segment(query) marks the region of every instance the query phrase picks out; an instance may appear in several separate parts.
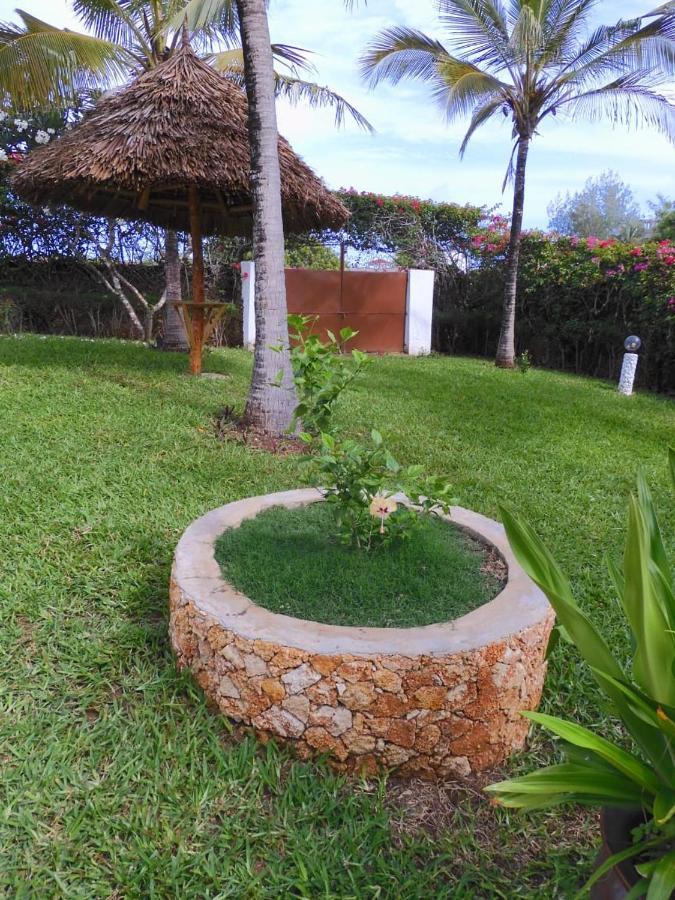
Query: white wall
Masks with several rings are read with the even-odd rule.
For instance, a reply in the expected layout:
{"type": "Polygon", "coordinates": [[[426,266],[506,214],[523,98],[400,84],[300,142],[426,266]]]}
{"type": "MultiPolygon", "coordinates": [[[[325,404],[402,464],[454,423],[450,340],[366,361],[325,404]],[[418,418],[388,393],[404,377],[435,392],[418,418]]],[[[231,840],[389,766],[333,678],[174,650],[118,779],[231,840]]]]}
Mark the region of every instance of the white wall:
{"type": "Polygon", "coordinates": [[[405,330],[405,351],[410,355],[419,355],[429,353],[431,348],[433,299],[435,272],[431,270],[408,270],[405,330]]]}
{"type": "Polygon", "coordinates": [[[255,344],[256,329],[255,324],[255,263],[251,261],[243,261],[240,269],[241,277],[241,284],[243,307],[243,343],[245,348],[253,351],[255,344]]]}

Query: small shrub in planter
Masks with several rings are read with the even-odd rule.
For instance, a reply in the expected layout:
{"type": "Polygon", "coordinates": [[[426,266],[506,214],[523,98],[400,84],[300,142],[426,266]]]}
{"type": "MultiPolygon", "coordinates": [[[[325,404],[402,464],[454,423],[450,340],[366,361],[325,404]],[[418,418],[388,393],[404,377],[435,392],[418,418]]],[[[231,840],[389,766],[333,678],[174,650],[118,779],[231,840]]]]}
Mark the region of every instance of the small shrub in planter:
{"type": "MultiPolygon", "coordinates": [[[[601,864],[585,887],[591,887],[624,860],[632,860],[635,885],[622,896],[647,896],[648,900],[669,900],[675,891],[675,586],[648,486],[640,473],[636,493],[630,500],[623,570],[610,564],[610,573],[631,633],[634,651],[631,673],[626,672],[594,625],[575,602],[568,581],[533,530],[503,509],[503,519],[511,547],[522,567],[546,594],[557,615],[561,632],[574,643],[591,670],[612,713],[621,720],[633,744],[629,751],[584,727],[547,715],[532,712],[523,714],[562,739],[567,761],[487,788],[503,806],[532,810],[568,802],[619,808],[634,807],[641,825],[633,831],[633,839],[622,852],[613,854],[601,864]]],[[[675,486],[675,451],[670,451],[671,474],[675,486]]]]}
{"type": "Polygon", "coordinates": [[[334,409],[341,395],[372,361],[366,354],[356,349],[345,355],[345,345],[358,333],[347,327],[341,330],[339,339],[329,330],[327,342],[310,332],[315,318],[292,315],[289,319],[292,369],[299,402],[295,411],[292,429],[302,425],[300,436],[312,452],[312,460],[326,490],[326,499],[334,509],[338,531],[343,541],[365,550],[385,546],[395,540],[408,538],[419,523],[421,515],[437,511],[447,513],[451,502],[449,484],[440,477],[427,475],[421,465],[401,466],[387,447],[380,432],[371,430],[371,444],[366,445],[354,439],[337,437],[333,423],[334,409]],[[396,502],[395,495],[403,493],[415,506],[396,502]]]}
{"type": "Polygon", "coordinates": [[[320,450],[315,463],[326,487],[326,499],[334,509],[338,528],[343,541],[367,550],[380,546],[385,546],[394,540],[409,538],[421,520],[421,515],[435,511],[449,512],[451,486],[441,478],[425,475],[423,467],[418,465],[402,467],[385,445],[380,432],[372,430],[370,446],[351,439],[340,440],[324,432],[320,437],[320,450]],[[414,504],[414,508],[396,501],[395,494],[403,493],[414,504]]]}

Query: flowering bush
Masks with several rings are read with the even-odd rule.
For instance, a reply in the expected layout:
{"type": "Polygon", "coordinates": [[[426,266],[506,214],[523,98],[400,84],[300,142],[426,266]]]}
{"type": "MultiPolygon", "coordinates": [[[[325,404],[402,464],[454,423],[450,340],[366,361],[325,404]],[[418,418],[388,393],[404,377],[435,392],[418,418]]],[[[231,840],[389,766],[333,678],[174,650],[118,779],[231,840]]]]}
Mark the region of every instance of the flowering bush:
{"type": "MultiPolygon", "coordinates": [[[[675,241],[649,240],[634,244],[609,239],[564,237],[535,231],[524,232],[521,248],[518,288],[517,337],[519,348],[528,348],[535,364],[615,379],[619,372],[625,335],[636,333],[644,340],[638,375],[641,384],[657,390],[675,391],[675,241]]],[[[501,315],[505,254],[508,241],[508,222],[495,217],[477,229],[472,239],[468,272],[442,284],[437,292],[435,348],[461,353],[489,355],[496,345],[501,315]]]]}
{"type": "Polygon", "coordinates": [[[352,439],[341,439],[331,435],[321,434],[316,466],[326,487],[326,500],[334,509],[339,533],[343,542],[365,550],[386,546],[395,541],[409,538],[420,523],[422,514],[449,511],[451,500],[451,486],[442,478],[426,475],[422,466],[416,465],[402,467],[386,446],[380,432],[372,430],[370,446],[352,439]],[[396,502],[394,494],[404,493],[416,508],[396,502]]]}
{"type": "Polygon", "coordinates": [[[469,252],[472,235],[485,219],[486,213],[482,207],[439,202],[398,194],[389,196],[370,192],[358,192],[353,188],[336,191],[336,196],[350,210],[350,218],[336,237],[354,250],[370,253],[387,253],[395,255],[397,263],[403,267],[442,268],[469,252]]]}
{"type": "MultiPolygon", "coordinates": [[[[426,476],[422,466],[402,467],[387,447],[378,430],[371,431],[371,446],[337,435],[333,419],[336,403],[347,388],[370,363],[370,358],[362,351],[352,350],[350,356],[344,353],[346,343],[357,334],[348,327],[342,329],[338,340],[330,331],[326,342],[310,331],[315,319],[307,316],[290,315],[289,320],[292,368],[299,401],[291,428],[303,427],[300,437],[312,452],[310,459],[326,488],[326,501],[334,508],[338,532],[344,542],[366,550],[408,537],[420,521],[420,513],[449,510],[451,488],[444,479],[426,476]],[[416,509],[397,503],[393,494],[404,493],[416,505],[416,509]]],[[[280,386],[283,376],[281,371],[276,383],[280,386]]]]}

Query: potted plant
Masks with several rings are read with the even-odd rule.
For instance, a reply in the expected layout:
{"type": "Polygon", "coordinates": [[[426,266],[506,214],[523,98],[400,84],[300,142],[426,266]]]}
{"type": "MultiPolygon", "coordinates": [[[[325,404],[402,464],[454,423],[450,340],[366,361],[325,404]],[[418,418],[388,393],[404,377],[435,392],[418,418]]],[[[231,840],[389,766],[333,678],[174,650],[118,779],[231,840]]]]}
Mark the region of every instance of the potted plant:
{"type": "MultiPolygon", "coordinates": [[[[540,809],[568,802],[601,807],[604,845],[595,872],[585,886],[594,898],[646,897],[650,900],[668,900],[675,895],[675,599],[673,573],[666,554],[649,489],[642,474],[637,475],[637,493],[630,498],[623,570],[610,563],[610,574],[632,636],[633,656],[630,671],[626,671],[593,623],[576,604],[568,581],[533,530],[505,509],[501,512],[512,551],[525,570],[546,594],[558,617],[560,634],[574,644],[593,673],[611,713],[621,720],[631,741],[630,750],[603,737],[595,731],[552,716],[532,712],[523,714],[562,739],[566,762],[487,787],[500,805],[529,810],[540,809]]],[[[669,450],[671,476],[675,485],[675,451],[669,450]]]]}

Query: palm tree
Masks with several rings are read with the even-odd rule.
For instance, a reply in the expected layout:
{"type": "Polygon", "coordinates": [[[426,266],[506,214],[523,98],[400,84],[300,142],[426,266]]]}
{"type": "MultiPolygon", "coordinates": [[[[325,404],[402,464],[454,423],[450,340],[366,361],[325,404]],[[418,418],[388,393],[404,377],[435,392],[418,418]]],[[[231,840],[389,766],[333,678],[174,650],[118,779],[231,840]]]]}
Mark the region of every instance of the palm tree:
{"type": "Polygon", "coordinates": [[[237,0],[244,57],[244,67],[249,108],[249,132],[253,210],[253,253],[256,264],[256,291],[258,301],[255,305],[256,333],[253,375],[244,418],[252,425],[266,433],[281,434],[289,427],[297,401],[291,372],[284,270],[284,241],[272,53],[265,0],[237,0]],[[283,379],[278,388],[274,387],[275,376],[280,367],[283,372],[283,379]]]}
{"type": "Polygon", "coordinates": [[[657,91],[675,73],[675,3],[671,2],[644,16],[587,32],[588,18],[596,0],[437,0],[441,24],[446,28],[455,52],[451,52],[438,40],[412,28],[394,27],[381,31],[368,46],[361,60],[362,73],[374,86],[385,80],[395,85],[406,77],[430,85],[432,97],[439,103],[448,120],[471,114],[470,124],[460,148],[461,157],[476,130],[500,113],[511,120],[513,147],[504,187],[512,176],[514,182],[513,205],[504,292],[502,323],[496,358],[497,366],[513,367],[515,362],[515,311],[519,252],[525,194],[526,165],[531,142],[545,118],[561,113],[593,120],[604,118],[627,125],[648,124],[673,139],[675,135],[675,105],[657,91]]]}
{"type": "MultiPolygon", "coordinates": [[[[244,59],[242,48],[235,46],[239,28],[237,11],[233,2],[211,3],[208,18],[195,16],[189,0],[73,0],[73,9],[91,35],[56,28],[18,9],[22,25],[0,25],[0,96],[7,95],[18,108],[68,102],[73,96],[109,88],[152,68],[168,57],[177,45],[182,23],[188,19],[193,41],[213,66],[238,83],[243,83],[244,59]]],[[[298,77],[298,70],[311,71],[305,52],[292,46],[278,44],[268,48],[272,76],[273,94],[285,96],[293,102],[305,101],[314,107],[332,107],[338,127],[348,113],[362,128],[370,129],[369,123],[344,98],[325,87],[298,77]],[[290,67],[288,73],[274,72],[273,62],[275,58],[290,67]]],[[[164,348],[187,349],[187,340],[180,315],[171,302],[181,297],[178,244],[175,232],[167,232],[165,243],[167,294],[164,348]]],[[[279,398],[270,391],[268,405],[275,408],[279,398]]]]}
{"type": "MultiPolygon", "coordinates": [[[[246,410],[247,420],[260,430],[274,434],[284,433],[290,424],[295,403],[288,350],[287,310],[284,275],[284,240],[279,181],[278,139],[272,57],[269,52],[270,41],[266,0],[189,0],[183,14],[190,30],[206,28],[223,15],[239,16],[243,41],[245,82],[249,104],[249,131],[253,172],[254,257],[256,264],[256,340],[253,375],[246,410]],[[280,390],[275,377],[280,368],[284,372],[280,390]],[[270,348],[275,345],[282,348],[281,356],[270,348]]],[[[344,0],[346,6],[350,7],[358,0],[344,0]]]]}

